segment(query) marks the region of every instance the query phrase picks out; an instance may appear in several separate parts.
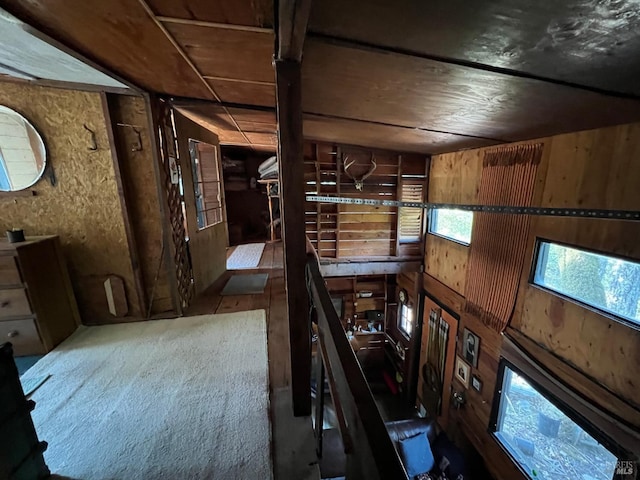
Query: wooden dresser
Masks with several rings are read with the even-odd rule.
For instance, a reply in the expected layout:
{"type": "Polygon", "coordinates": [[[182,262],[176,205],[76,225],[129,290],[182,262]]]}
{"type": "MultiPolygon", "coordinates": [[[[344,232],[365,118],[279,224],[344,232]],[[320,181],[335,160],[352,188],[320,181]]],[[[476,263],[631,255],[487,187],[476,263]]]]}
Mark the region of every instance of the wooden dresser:
{"type": "Polygon", "coordinates": [[[80,323],[78,310],[61,249],[59,238],[55,236],[27,237],[26,241],[12,244],[4,240],[0,240],[0,342],[11,342],[16,356],[42,354],[49,352],[72,333],[80,323]]]}

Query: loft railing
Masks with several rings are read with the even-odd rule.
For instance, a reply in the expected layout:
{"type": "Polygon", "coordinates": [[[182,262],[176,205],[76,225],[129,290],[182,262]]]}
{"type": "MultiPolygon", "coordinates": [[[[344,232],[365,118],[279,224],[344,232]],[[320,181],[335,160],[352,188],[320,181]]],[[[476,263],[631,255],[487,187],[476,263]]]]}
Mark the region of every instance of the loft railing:
{"type": "Polygon", "coordinates": [[[314,307],[318,328],[318,349],[316,359],[316,393],[315,418],[317,449],[320,456],[322,455],[323,413],[324,405],[324,382],[327,378],[347,459],[346,470],[346,480],[366,479],[370,480],[383,479],[404,480],[408,478],[401,461],[386,428],[364,375],[339,319],[320,271],[318,259],[312,246],[307,242],[307,261],[306,268],[308,289],[311,303],[314,307]]]}

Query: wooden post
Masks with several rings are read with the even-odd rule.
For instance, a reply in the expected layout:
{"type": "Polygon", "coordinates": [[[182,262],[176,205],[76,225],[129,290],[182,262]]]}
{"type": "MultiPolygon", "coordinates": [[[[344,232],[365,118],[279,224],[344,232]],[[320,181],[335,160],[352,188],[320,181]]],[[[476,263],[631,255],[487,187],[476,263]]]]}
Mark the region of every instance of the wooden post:
{"type": "Polygon", "coordinates": [[[311,367],[311,337],[309,315],[309,304],[305,278],[306,248],[304,209],[305,201],[301,91],[301,66],[299,61],[277,59],[275,63],[277,91],[277,105],[279,161],[280,199],[282,235],[284,246],[285,277],[290,335],[292,402],[295,416],[307,416],[311,414],[311,393],[310,389],[311,367]]]}

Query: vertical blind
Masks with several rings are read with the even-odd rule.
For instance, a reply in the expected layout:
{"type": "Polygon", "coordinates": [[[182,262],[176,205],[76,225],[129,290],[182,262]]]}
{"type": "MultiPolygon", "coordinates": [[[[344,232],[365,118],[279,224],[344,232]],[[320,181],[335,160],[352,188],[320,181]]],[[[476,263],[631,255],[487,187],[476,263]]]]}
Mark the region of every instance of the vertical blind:
{"type": "MultiPolygon", "coordinates": [[[[399,237],[400,243],[414,243],[420,241],[422,228],[424,210],[422,208],[402,207],[399,210],[399,237]]],[[[424,183],[412,182],[408,180],[404,179],[401,188],[401,201],[410,202],[422,202],[424,197],[424,183]]]]}
{"type": "MultiPolygon", "coordinates": [[[[496,214],[477,212],[474,218],[467,282],[465,311],[476,316],[493,329],[500,332],[505,329],[510,319],[514,306],[524,261],[526,241],[529,229],[530,217],[525,215],[496,214]]],[[[538,164],[541,160],[543,144],[529,144],[504,147],[487,151],[484,157],[478,203],[485,205],[531,206],[538,164]]]]}

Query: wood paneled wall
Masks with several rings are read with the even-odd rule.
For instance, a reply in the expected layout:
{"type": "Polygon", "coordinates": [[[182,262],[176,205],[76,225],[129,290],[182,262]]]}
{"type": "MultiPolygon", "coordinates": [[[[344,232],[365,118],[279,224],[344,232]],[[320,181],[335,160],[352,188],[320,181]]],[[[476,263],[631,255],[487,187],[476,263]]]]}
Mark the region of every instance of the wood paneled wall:
{"type": "MultiPolygon", "coordinates": [[[[306,192],[357,198],[377,198],[391,200],[400,198],[403,181],[411,175],[411,181],[426,180],[427,158],[421,155],[377,150],[368,150],[363,148],[326,143],[306,141],[304,154],[306,192]],[[348,162],[355,161],[349,172],[356,177],[360,177],[368,171],[371,159],[375,159],[377,166],[372,175],[365,180],[362,193],[357,191],[352,180],[344,172],[343,159],[348,157],[348,162]]],[[[305,208],[305,219],[307,235],[322,258],[335,258],[342,259],[362,257],[394,258],[415,258],[421,255],[423,239],[410,244],[400,243],[398,237],[398,208],[351,205],[321,204],[306,201],[305,208]]]]}
{"type": "Polygon", "coordinates": [[[103,282],[110,275],[118,275],[124,282],[131,316],[142,316],[139,305],[120,202],[105,113],[100,93],[87,92],[49,88],[17,83],[1,82],[0,87],[0,103],[21,112],[42,135],[47,149],[49,164],[55,174],[56,185],[44,178],[30,189],[36,192],[36,196],[22,196],[3,194],[0,198],[0,230],[23,228],[27,235],[59,235],[78,302],[83,323],[122,321],[108,316],[96,318],[96,312],[102,313],[106,304],[103,282]],[[83,125],[95,131],[98,150],[91,152],[92,141],[89,133],[83,125]]]}
{"type": "MultiPolygon", "coordinates": [[[[602,314],[531,285],[529,281],[536,237],[616,254],[640,260],[640,224],[620,221],[534,217],[526,245],[527,253],[510,328],[537,347],[530,350],[547,364],[552,357],[565,367],[554,366],[556,374],[568,384],[579,387],[584,395],[607,409],[615,403],[619,412],[631,422],[638,420],[637,369],[640,362],[640,332],[625,326],[602,314]]],[[[640,123],[567,134],[536,140],[544,143],[543,158],[538,171],[533,205],[590,208],[637,209],[640,199],[637,181],[640,175],[640,123]]],[[[524,478],[487,431],[502,343],[502,336],[462,310],[464,300],[456,301],[456,296],[464,295],[465,275],[460,272],[468,257],[452,242],[428,235],[425,252],[425,288],[460,315],[458,353],[460,353],[464,327],[481,337],[478,368],[472,368],[472,374],[478,375],[484,384],[481,393],[466,389],[454,379],[453,390],[465,391],[468,403],[460,410],[450,410],[449,433],[461,441],[468,441],[482,454],[490,471],[498,479],[524,478]]],[[[476,203],[484,149],[432,156],[428,199],[435,202],[476,203]]],[[[500,241],[500,232],[496,232],[496,241],[500,241]]]]}

